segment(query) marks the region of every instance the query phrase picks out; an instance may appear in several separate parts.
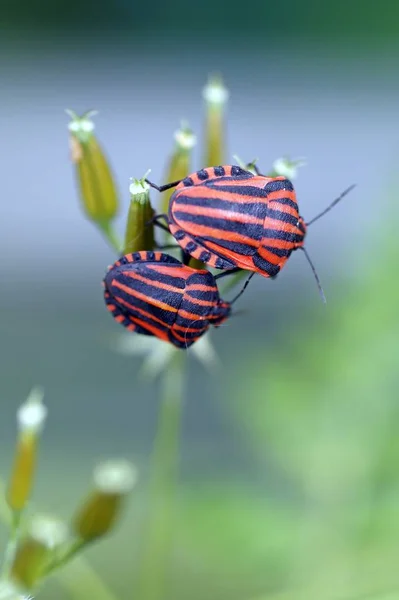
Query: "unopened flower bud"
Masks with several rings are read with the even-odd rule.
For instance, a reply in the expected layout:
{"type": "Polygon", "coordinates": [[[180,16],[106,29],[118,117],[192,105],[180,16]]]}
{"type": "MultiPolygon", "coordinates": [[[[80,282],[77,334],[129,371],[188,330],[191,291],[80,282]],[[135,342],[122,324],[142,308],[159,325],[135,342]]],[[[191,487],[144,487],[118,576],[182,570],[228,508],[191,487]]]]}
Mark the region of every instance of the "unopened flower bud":
{"type": "Polygon", "coordinates": [[[44,516],[36,516],[32,521],[29,530],[29,534],[18,544],[10,572],[10,578],[25,589],[30,590],[34,587],[45,573],[48,566],[56,550],[68,540],[68,532],[65,524],[60,521],[44,516]]]}
{"type": "Polygon", "coordinates": [[[125,239],[124,254],[144,250],[153,250],[155,245],[154,238],[154,226],[152,219],[155,213],[152,207],[150,199],[149,186],[145,181],[149,171],[141,180],[133,179],[129,188],[130,196],[131,196],[126,228],[125,239]]]}
{"type": "Polygon", "coordinates": [[[225,125],[224,121],[225,113],[225,107],[229,97],[229,91],[225,86],[220,76],[212,75],[203,90],[203,95],[206,105],[205,138],[206,139],[205,146],[204,167],[223,165],[225,158],[225,125]]]}
{"type": "MultiPolygon", "coordinates": [[[[175,131],[174,135],[175,145],[167,167],[165,182],[170,182],[184,179],[191,171],[191,161],[192,151],[196,143],[196,137],[186,122],[182,122],[180,128],[175,131]]],[[[174,191],[173,188],[162,193],[162,212],[168,214],[170,198],[174,191]]]]}
{"type": "Polygon", "coordinates": [[[133,465],[126,461],[110,461],[99,465],[94,472],[94,488],[89,496],[75,517],[73,526],[76,533],[86,543],[105,535],[112,529],[117,519],[120,515],[124,499],[131,491],[136,483],[137,473],[133,465]]]}
{"type": "Polygon", "coordinates": [[[283,157],[276,160],[273,164],[273,171],[269,176],[273,177],[278,176],[283,176],[290,180],[292,180],[296,178],[298,174],[298,168],[302,166],[306,165],[306,161],[302,158],[294,159],[292,160],[287,157],[283,157]]]}
{"type": "Polygon", "coordinates": [[[67,114],[72,118],[68,126],[70,134],[71,157],[76,169],[77,182],[81,198],[83,208],[88,218],[102,228],[106,228],[116,215],[118,211],[118,196],[113,176],[107,159],[94,133],[94,124],[91,118],[97,111],[88,111],[79,117],[74,111],[66,110],[67,114]]]}
{"type": "Polygon", "coordinates": [[[34,389],[31,393],[26,402],[22,405],[17,414],[18,432],[14,462],[6,495],[8,504],[14,512],[19,513],[25,506],[29,498],[33,483],[36,465],[36,460],[38,440],[46,418],[47,412],[46,407],[42,404],[43,392],[38,389],[34,389]]]}

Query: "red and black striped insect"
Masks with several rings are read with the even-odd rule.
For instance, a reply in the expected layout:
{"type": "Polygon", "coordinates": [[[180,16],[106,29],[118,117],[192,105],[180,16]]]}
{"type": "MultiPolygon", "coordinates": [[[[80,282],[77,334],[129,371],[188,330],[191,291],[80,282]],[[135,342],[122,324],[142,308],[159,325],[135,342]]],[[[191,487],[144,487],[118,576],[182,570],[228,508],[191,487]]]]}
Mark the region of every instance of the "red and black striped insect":
{"type": "Polygon", "coordinates": [[[347,189],[318,216],[306,223],[299,213],[296,195],[291,181],[282,176],[268,177],[260,174],[256,175],[237,166],[206,167],[182,180],[159,186],[147,180],[148,184],[161,192],[176,186],[170,200],[168,215],[158,215],[154,221],[161,227],[158,219],[163,218],[167,221],[169,229],[184,252],[212,267],[231,271],[245,269],[266,277],[275,277],[283,267],[294,250],[301,249],[305,252],[321,292],[324,297],[315,269],[304,247],[304,240],[308,226],[321,217],[340,201],[354,186],[347,189]]]}
{"type": "Polygon", "coordinates": [[[206,332],[210,325],[218,327],[227,319],[231,311],[231,304],[241,295],[246,285],[232,302],[225,302],[220,298],[214,275],[205,270],[196,270],[184,265],[178,260],[162,252],[142,251],[123,256],[110,267],[104,278],[104,296],[107,307],[115,319],[130,331],[156,337],[169,342],[179,348],[188,348],[206,332]]]}

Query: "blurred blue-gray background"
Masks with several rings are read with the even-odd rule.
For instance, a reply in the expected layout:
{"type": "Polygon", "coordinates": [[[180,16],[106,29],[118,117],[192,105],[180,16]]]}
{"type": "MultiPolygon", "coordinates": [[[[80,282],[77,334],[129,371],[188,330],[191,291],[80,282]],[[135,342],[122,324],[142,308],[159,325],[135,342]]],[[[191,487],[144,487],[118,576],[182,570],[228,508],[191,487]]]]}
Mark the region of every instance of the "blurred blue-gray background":
{"type": "MultiPolygon", "coordinates": [[[[169,593],[165,598],[265,600],[269,598],[358,598],[399,589],[396,563],[399,545],[398,408],[398,266],[396,173],[398,138],[399,4],[361,0],[318,3],[287,0],[282,4],[260,0],[250,5],[204,1],[200,5],[154,0],[151,5],[120,0],[58,2],[21,0],[3,3],[0,31],[1,79],[0,101],[1,207],[1,451],[0,465],[5,476],[12,456],[16,408],[36,383],[44,386],[50,415],[41,450],[40,470],[34,500],[40,508],[67,517],[86,488],[92,465],[100,458],[122,454],[134,460],[146,478],[158,411],[157,388],[138,379],[139,358],[118,355],[111,348],[118,329],[104,308],[100,279],[115,256],[95,229],[82,215],[70,161],[66,109],[99,109],[95,130],[113,166],[124,203],[117,225],[122,233],[128,204],[129,177],[140,177],[150,167],[154,181],[162,183],[175,129],[185,117],[200,139],[194,155],[196,169],[201,167],[204,109],[201,92],[210,72],[221,72],[231,94],[227,110],[227,164],[236,153],[246,161],[256,157],[264,171],[281,155],[307,157],[295,184],[302,216],[310,219],[352,182],[358,185],[342,204],[308,231],[307,248],[317,266],[328,300],[327,308],[320,301],[312,274],[303,256],[294,254],[276,282],[255,277],[239,305],[245,312],[211,335],[223,365],[215,377],[191,360],[183,425],[179,519],[169,593]]],[[[88,558],[122,599],[135,597],[132,564],[140,553],[137,525],[143,492],[139,489],[123,527],[108,541],[91,550],[88,558]]],[[[69,597],[56,581],[43,590],[41,598],[69,597]]]]}

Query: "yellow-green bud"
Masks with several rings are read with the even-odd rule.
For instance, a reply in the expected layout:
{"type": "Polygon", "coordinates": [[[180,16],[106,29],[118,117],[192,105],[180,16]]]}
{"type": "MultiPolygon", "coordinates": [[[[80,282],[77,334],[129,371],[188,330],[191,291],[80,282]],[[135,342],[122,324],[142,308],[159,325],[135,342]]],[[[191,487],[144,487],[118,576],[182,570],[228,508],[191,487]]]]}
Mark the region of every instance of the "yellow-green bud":
{"type": "Polygon", "coordinates": [[[225,125],[224,121],[225,111],[225,106],[229,97],[229,91],[224,85],[221,77],[213,74],[209,79],[203,90],[203,95],[206,105],[205,132],[205,146],[204,167],[223,165],[225,161],[225,125]]]}
{"type": "Polygon", "coordinates": [[[106,227],[116,215],[119,207],[117,190],[109,163],[94,134],[94,124],[91,118],[97,111],[88,111],[80,117],[73,111],[67,109],[67,114],[72,118],[68,126],[70,134],[71,158],[76,168],[77,182],[83,208],[88,218],[101,227],[106,227]]]}
{"type": "Polygon", "coordinates": [[[43,392],[38,389],[34,389],[31,393],[27,400],[20,408],[17,414],[18,430],[18,434],[13,466],[6,495],[7,502],[12,510],[16,513],[21,512],[28,501],[33,483],[36,465],[37,446],[39,437],[47,415],[47,408],[42,404],[43,392]]]}
{"type": "Polygon", "coordinates": [[[46,571],[48,565],[52,559],[56,550],[67,541],[68,537],[67,527],[61,521],[45,516],[36,516],[31,522],[28,535],[18,544],[10,572],[10,578],[25,589],[30,590],[37,584],[46,571]]]}
{"type": "MultiPolygon", "coordinates": [[[[176,130],[174,134],[175,146],[167,167],[165,181],[170,182],[184,179],[191,171],[191,161],[192,151],[196,143],[196,137],[186,122],[182,122],[180,128],[176,130]]],[[[161,205],[163,213],[168,213],[170,198],[174,191],[173,188],[162,193],[162,201],[161,205]]]]}
{"type": "Polygon", "coordinates": [[[149,185],[144,181],[149,172],[141,179],[133,179],[129,189],[131,199],[128,213],[125,237],[124,254],[144,250],[153,250],[155,245],[154,238],[154,226],[152,219],[155,213],[151,204],[149,190],[149,185]]]}
{"type": "Polygon", "coordinates": [[[137,474],[135,469],[128,461],[110,461],[99,465],[94,472],[94,489],[78,512],[73,522],[73,528],[76,534],[85,542],[89,542],[105,535],[111,530],[120,514],[123,502],[126,497],[131,491],[136,483],[137,474]]]}

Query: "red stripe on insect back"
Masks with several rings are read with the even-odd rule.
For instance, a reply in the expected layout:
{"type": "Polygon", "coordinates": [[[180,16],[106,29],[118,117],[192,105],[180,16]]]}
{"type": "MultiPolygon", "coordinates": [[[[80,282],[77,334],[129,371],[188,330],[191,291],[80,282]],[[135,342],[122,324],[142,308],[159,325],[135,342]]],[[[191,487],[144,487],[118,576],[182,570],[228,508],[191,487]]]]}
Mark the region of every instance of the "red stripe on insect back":
{"type": "Polygon", "coordinates": [[[272,229],[278,231],[284,231],[288,233],[299,235],[304,235],[300,228],[296,226],[278,219],[273,219],[268,217],[266,221],[265,225],[268,229],[272,229]]]}
{"type": "MultiPolygon", "coordinates": [[[[251,259],[251,255],[246,256],[236,253],[232,250],[221,246],[214,242],[206,240],[206,245],[209,250],[213,251],[222,255],[224,259],[230,260],[232,266],[229,268],[232,268],[236,266],[242,268],[248,268],[252,269],[253,264],[251,259]]],[[[256,249],[254,249],[255,254],[256,249]]],[[[207,263],[210,264],[210,261],[207,263]]]]}
{"type": "Polygon", "coordinates": [[[257,253],[262,258],[267,261],[274,265],[280,265],[288,260],[288,257],[280,257],[265,248],[261,246],[258,250],[257,253]]]}
{"type": "MultiPolygon", "coordinates": [[[[227,240],[250,245],[256,247],[259,245],[259,241],[255,240],[251,238],[237,233],[232,231],[224,231],[220,229],[212,228],[195,223],[196,224],[189,224],[192,225],[191,229],[194,230],[195,228],[195,235],[197,235],[201,238],[205,238],[210,237],[217,239],[227,240]]],[[[180,220],[176,222],[184,229],[188,229],[186,225],[186,227],[181,226],[180,220]]]]}
{"type": "Polygon", "coordinates": [[[144,329],[151,332],[152,333],[157,337],[163,340],[168,341],[168,332],[160,329],[154,325],[149,324],[147,321],[143,321],[139,318],[135,316],[135,322],[139,325],[144,329]]]}
{"type": "MultiPolygon", "coordinates": [[[[160,265],[149,263],[145,265],[146,269],[150,269],[152,271],[158,272],[175,278],[179,278],[186,279],[187,277],[187,271],[188,267],[171,266],[167,266],[164,264],[160,265]]],[[[179,291],[182,292],[182,288],[179,288],[179,291]]]]}
{"type": "Polygon", "coordinates": [[[298,219],[299,220],[298,210],[296,208],[282,204],[282,203],[276,200],[275,200],[268,202],[268,207],[273,210],[281,212],[292,216],[298,219]]]}
{"type": "MultiPolygon", "coordinates": [[[[175,327],[173,327],[171,332],[174,337],[178,340],[184,343],[188,342],[192,343],[192,342],[197,340],[204,332],[204,330],[196,330],[199,334],[200,335],[194,336],[190,336],[189,340],[188,338],[187,340],[187,336],[180,336],[175,329],[175,327]]],[[[186,333],[189,333],[188,328],[186,328],[186,333]]],[[[205,330],[208,328],[207,326],[205,330]]]]}
{"type": "Polygon", "coordinates": [[[189,319],[193,321],[199,321],[204,320],[204,319],[201,315],[189,312],[185,310],[181,309],[179,311],[179,316],[185,318],[189,319]]]}
{"type": "MultiPolygon", "coordinates": [[[[182,288],[177,287],[161,282],[146,278],[147,277],[143,276],[136,271],[122,271],[123,275],[132,279],[140,281],[148,285],[171,292],[182,293],[182,288]]],[[[162,269],[162,273],[164,272],[162,269]]]]}
{"type": "MultiPolygon", "coordinates": [[[[126,301],[122,298],[120,297],[116,297],[116,299],[118,303],[132,311],[136,312],[142,315],[143,316],[150,318],[151,320],[160,324],[166,326],[165,322],[161,319],[160,319],[153,314],[143,309],[136,305],[131,304],[126,301]]],[[[133,316],[134,320],[137,317],[133,316]]]]}
{"type": "MultiPolygon", "coordinates": [[[[176,200],[181,196],[192,198],[198,198],[199,202],[205,198],[216,199],[222,202],[230,203],[245,204],[259,201],[259,199],[250,194],[240,193],[240,194],[230,191],[214,189],[213,187],[202,185],[198,185],[189,187],[183,188],[176,192],[176,197],[171,199],[176,200]]],[[[218,184],[231,187],[231,182],[216,180],[212,181],[212,185],[217,182],[218,184]]],[[[244,181],[239,181],[236,186],[245,189],[246,185],[244,181]]]]}
{"type": "MultiPolygon", "coordinates": [[[[148,303],[150,298],[144,294],[142,294],[123,284],[122,284],[116,280],[113,280],[111,285],[117,288],[129,295],[133,297],[136,297],[148,303]]],[[[172,312],[177,312],[177,308],[171,307],[170,305],[163,302],[155,298],[151,297],[151,304],[165,310],[172,312]]]]}
{"type": "MultiPolygon", "coordinates": [[[[209,286],[201,284],[190,284],[188,288],[187,287],[187,291],[193,291],[191,290],[206,292],[211,292],[218,293],[218,289],[217,288],[213,286],[209,286]]],[[[202,270],[200,270],[196,272],[199,273],[207,273],[209,272],[202,270]]]]}
{"type": "MultiPolygon", "coordinates": [[[[265,185],[272,179],[258,176],[252,176],[254,177],[244,179],[236,178],[238,179],[232,178],[227,181],[224,179],[215,179],[211,182],[213,187],[222,187],[227,185],[230,187],[244,187],[248,185],[262,189],[266,186],[265,185]]],[[[252,195],[248,197],[253,198],[252,195]]]]}

